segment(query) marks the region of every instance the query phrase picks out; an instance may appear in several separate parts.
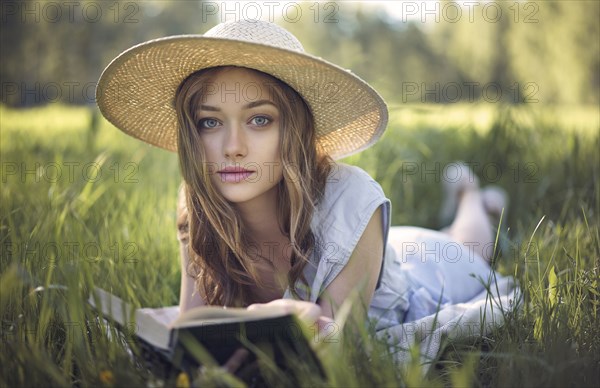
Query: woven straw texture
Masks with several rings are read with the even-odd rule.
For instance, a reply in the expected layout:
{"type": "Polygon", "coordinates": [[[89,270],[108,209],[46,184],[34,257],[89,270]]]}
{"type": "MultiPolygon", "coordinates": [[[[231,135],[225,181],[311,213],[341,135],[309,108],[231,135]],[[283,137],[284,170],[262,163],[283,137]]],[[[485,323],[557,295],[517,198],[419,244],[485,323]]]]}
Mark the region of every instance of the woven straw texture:
{"type": "Polygon", "coordinates": [[[172,151],[177,151],[177,120],[173,102],[177,87],[190,74],[201,69],[217,66],[232,65],[256,69],[269,74],[285,82],[297,91],[306,101],[314,115],[318,139],[322,149],[336,159],[358,152],[372,145],[382,134],[387,123],[387,109],[385,103],[378,93],[356,75],[324,60],[305,53],[300,43],[291,33],[272,23],[238,21],[220,24],[203,35],[182,35],[156,39],[137,45],[122,53],[110,63],[101,76],[96,89],[96,101],[103,115],[114,125],[129,135],[159,147],[172,151]]]}

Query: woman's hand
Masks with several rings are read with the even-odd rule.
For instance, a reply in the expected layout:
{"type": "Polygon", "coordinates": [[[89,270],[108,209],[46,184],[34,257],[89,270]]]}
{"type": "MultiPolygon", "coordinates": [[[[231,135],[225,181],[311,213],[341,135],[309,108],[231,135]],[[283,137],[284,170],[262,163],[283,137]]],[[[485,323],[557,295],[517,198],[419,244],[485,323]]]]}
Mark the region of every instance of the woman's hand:
{"type": "Polygon", "coordinates": [[[247,310],[255,310],[267,306],[275,306],[282,307],[286,312],[294,314],[302,321],[309,326],[316,324],[320,333],[325,329],[331,327],[331,324],[335,324],[334,320],[324,315],[320,306],[317,304],[309,302],[287,299],[278,299],[270,302],[254,304],[248,306],[247,310]]]}
{"type": "MultiPolygon", "coordinates": [[[[259,303],[248,306],[247,310],[257,310],[264,307],[276,306],[283,308],[284,311],[295,315],[308,326],[317,325],[319,333],[327,329],[331,330],[331,324],[335,324],[334,320],[321,314],[322,310],[319,305],[309,302],[286,299],[278,299],[267,303],[259,303]]],[[[226,371],[232,374],[236,373],[240,367],[246,360],[249,355],[249,351],[243,348],[238,348],[233,354],[221,367],[226,371]]],[[[316,338],[322,338],[321,335],[316,338]]]]}

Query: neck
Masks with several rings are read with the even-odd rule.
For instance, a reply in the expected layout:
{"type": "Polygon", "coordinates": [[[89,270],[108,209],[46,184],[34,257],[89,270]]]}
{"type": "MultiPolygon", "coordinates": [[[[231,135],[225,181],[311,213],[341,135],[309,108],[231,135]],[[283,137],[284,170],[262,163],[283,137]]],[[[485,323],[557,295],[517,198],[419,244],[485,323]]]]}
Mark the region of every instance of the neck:
{"type": "Polygon", "coordinates": [[[259,243],[277,241],[282,238],[282,233],[279,227],[277,209],[277,187],[273,187],[269,192],[251,201],[236,204],[236,208],[240,214],[245,224],[245,232],[255,241],[259,243]]]}
{"type": "Polygon", "coordinates": [[[256,261],[256,268],[265,285],[261,292],[257,289],[259,301],[264,303],[276,299],[281,298],[287,284],[287,275],[290,269],[289,252],[286,248],[289,243],[289,238],[285,236],[279,228],[277,208],[277,197],[278,191],[276,186],[267,193],[251,201],[243,203],[237,203],[236,207],[244,223],[244,232],[253,243],[257,244],[258,254],[261,259],[256,261]]]}

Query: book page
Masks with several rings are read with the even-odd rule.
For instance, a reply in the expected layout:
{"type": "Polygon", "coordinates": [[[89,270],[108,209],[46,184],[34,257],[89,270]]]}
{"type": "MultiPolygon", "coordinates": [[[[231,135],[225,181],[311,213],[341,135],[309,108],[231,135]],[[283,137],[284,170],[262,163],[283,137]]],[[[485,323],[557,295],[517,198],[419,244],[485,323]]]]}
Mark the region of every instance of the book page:
{"type": "Polygon", "coordinates": [[[88,303],[105,316],[109,317],[119,324],[127,333],[132,333],[141,338],[152,345],[162,349],[168,349],[171,336],[171,332],[170,328],[166,322],[172,322],[174,318],[178,315],[178,305],[176,311],[171,307],[154,309],[148,308],[134,310],[132,306],[121,299],[100,288],[96,287],[94,291],[88,299],[88,303]],[[99,305],[96,305],[96,301],[94,297],[93,293],[97,294],[99,305]]]}
{"type": "Polygon", "coordinates": [[[173,306],[169,306],[158,308],[142,308],[137,311],[143,314],[152,317],[156,321],[167,327],[171,327],[171,325],[179,316],[179,308],[178,304],[173,306]]]}
{"type": "Polygon", "coordinates": [[[187,327],[200,324],[216,324],[232,322],[239,322],[279,317],[291,314],[284,308],[280,306],[265,306],[259,309],[253,310],[248,310],[244,308],[226,308],[214,306],[201,306],[189,310],[182,314],[172,323],[171,327],[187,327]]]}

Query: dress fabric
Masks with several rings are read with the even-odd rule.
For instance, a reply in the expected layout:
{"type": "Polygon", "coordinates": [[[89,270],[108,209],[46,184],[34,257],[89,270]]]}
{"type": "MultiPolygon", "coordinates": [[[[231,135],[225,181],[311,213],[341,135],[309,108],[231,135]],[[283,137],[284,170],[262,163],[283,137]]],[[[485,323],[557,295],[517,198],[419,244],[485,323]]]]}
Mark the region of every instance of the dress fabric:
{"type": "MultiPolygon", "coordinates": [[[[296,287],[302,299],[316,303],[329,285],[346,265],[374,212],[381,206],[383,211],[384,258],[377,286],[368,310],[368,316],[376,321],[376,330],[381,330],[428,316],[449,305],[466,302],[484,290],[490,276],[500,277],[492,271],[486,261],[466,246],[452,240],[444,233],[417,227],[399,226],[391,227],[391,203],[378,183],[363,170],[358,167],[336,162],[327,182],[324,195],[316,208],[311,225],[317,241],[316,249],[304,271],[304,275],[310,287],[298,282],[296,287]]],[[[289,288],[283,298],[293,298],[289,288]]]]}

